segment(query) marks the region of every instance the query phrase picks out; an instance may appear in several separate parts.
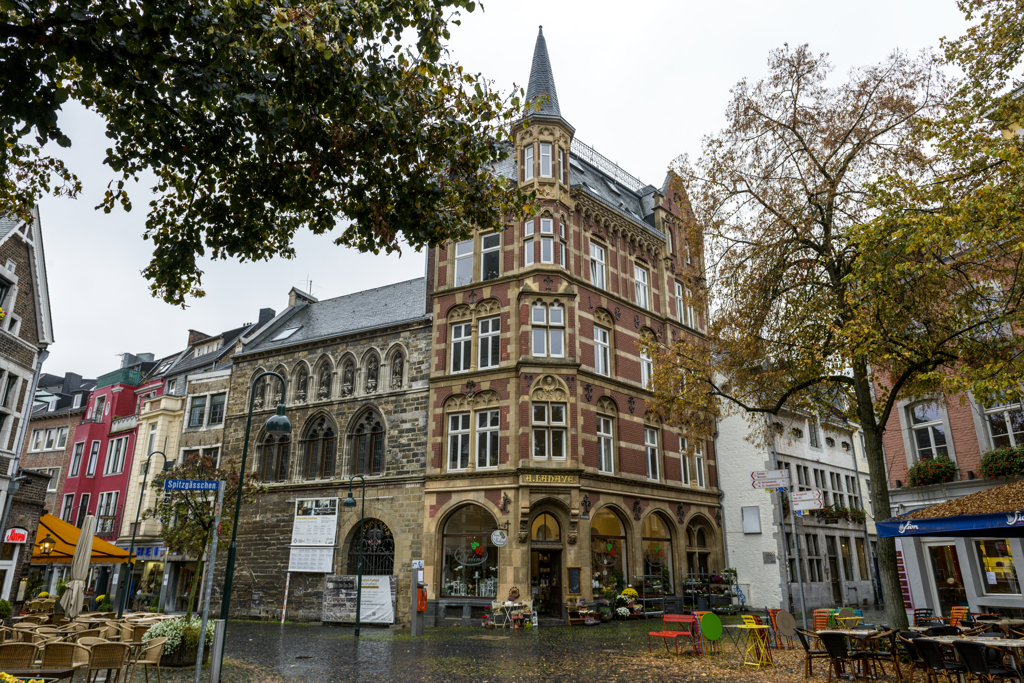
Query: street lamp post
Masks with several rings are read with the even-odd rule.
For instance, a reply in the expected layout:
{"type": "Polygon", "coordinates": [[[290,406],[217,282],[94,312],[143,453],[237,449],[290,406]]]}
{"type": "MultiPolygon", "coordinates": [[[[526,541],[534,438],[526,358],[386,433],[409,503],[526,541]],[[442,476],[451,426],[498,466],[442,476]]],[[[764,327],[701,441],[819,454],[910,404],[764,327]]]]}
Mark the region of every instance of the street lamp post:
{"type": "Polygon", "coordinates": [[[246,463],[254,402],[256,395],[255,386],[264,376],[272,376],[278,378],[281,384],[281,402],[277,405],[276,414],[267,420],[265,427],[266,432],[287,433],[292,432],[292,426],[285,414],[284,398],[286,394],[286,382],[284,377],[275,372],[263,372],[255,377],[250,388],[250,401],[243,445],[243,451],[240,466],[232,533],[229,546],[222,600],[221,619],[225,621],[228,619],[237,547],[236,540],[240,509],[242,500],[242,491],[246,469],[246,463]]]}
{"type": "Polygon", "coordinates": [[[346,498],[343,502],[343,506],[347,508],[354,508],[357,504],[353,496],[352,488],[352,484],[355,478],[360,478],[362,485],[362,506],[359,525],[359,551],[357,569],[357,596],[355,630],[355,637],[359,638],[360,632],[361,585],[363,562],[363,551],[364,547],[363,538],[363,528],[365,513],[365,478],[361,475],[353,475],[350,479],[350,484],[348,494],[346,498]]]}
{"type": "Polygon", "coordinates": [[[163,459],[163,470],[166,471],[172,467],[174,463],[168,462],[166,454],[161,451],[154,451],[146,459],[142,484],[137,509],[137,513],[133,531],[129,553],[128,565],[121,581],[121,593],[118,603],[118,610],[117,619],[122,618],[125,605],[127,598],[127,589],[130,584],[130,576],[132,572],[132,560],[143,500],[145,493],[146,480],[148,473],[151,460],[154,455],[160,455],[163,459]]]}

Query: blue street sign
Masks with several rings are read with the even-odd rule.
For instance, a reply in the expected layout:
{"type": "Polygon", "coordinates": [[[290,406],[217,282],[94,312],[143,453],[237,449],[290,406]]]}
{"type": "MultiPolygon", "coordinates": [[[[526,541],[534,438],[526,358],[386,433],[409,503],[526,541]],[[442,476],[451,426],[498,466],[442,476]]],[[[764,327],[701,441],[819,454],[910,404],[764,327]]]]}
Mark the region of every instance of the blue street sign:
{"type": "Polygon", "coordinates": [[[164,490],[169,491],[215,491],[219,490],[220,481],[200,480],[165,480],[164,485],[164,490]]]}

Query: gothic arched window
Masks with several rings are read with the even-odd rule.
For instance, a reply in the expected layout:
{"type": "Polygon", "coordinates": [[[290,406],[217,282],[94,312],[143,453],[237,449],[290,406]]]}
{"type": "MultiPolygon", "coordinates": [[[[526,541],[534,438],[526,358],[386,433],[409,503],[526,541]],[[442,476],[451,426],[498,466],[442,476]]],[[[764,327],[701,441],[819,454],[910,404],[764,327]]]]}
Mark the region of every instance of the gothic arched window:
{"type": "Polygon", "coordinates": [[[258,478],[265,482],[273,482],[286,481],[288,477],[290,440],[288,436],[276,437],[272,434],[267,434],[258,448],[257,469],[258,478]]]}
{"type": "Polygon", "coordinates": [[[322,417],[315,421],[304,437],[304,450],[303,473],[305,479],[330,478],[334,476],[335,466],[336,439],[334,431],[326,418],[322,417]]]}
{"type": "Polygon", "coordinates": [[[382,474],[384,467],[384,429],[381,421],[374,412],[367,412],[357,424],[353,437],[353,474],[382,474]]]}

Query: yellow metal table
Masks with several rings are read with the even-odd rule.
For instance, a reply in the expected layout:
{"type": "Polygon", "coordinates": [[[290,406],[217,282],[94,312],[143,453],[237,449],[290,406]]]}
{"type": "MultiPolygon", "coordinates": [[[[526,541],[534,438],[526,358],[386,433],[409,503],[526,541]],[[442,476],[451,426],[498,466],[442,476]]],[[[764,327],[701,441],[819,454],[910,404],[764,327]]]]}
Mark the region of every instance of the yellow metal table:
{"type": "Polygon", "coordinates": [[[746,641],[746,647],[743,665],[758,668],[773,664],[767,645],[766,631],[769,627],[765,625],[747,624],[736,627],[745,631],[746,641]]]}

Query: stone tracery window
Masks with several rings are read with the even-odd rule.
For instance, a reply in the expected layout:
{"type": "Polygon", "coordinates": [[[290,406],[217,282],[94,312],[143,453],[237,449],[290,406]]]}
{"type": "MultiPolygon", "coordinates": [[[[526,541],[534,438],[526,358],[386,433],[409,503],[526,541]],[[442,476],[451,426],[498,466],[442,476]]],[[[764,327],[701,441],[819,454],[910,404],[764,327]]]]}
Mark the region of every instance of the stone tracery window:
{"type": "Polygon", "coordinates": [[[304,440],[304,450],[303,473],[305,479],[313,479],[330,478],[334,476],[335,470],[336,436],[331,424],[325,417],[321,417],[307,430],[304,440]]]}
{"type": "Polygon", "coordinates": [[[353,435],[353,474],[381,474],[384,470],[384,427],[380,419],[375,412],[368,410],[358,422],[353,435]]]}
{"type": "Polygon", "coordinates": [[[258,448],[257,467],[257,475],[260,480],[266,482],[278,482],[287,480],[290,462],[290,440],[287,435],[277,436],[268,433],[263,439],[258,448]]]}

